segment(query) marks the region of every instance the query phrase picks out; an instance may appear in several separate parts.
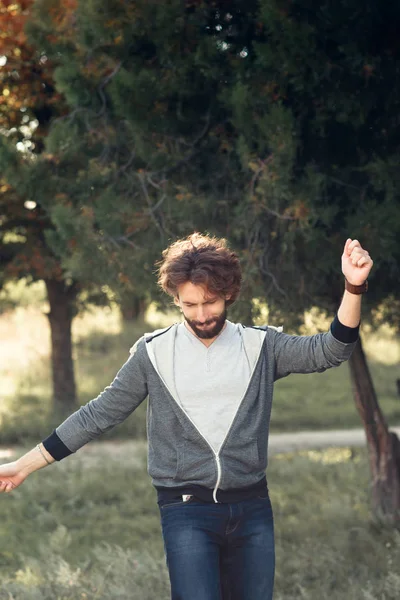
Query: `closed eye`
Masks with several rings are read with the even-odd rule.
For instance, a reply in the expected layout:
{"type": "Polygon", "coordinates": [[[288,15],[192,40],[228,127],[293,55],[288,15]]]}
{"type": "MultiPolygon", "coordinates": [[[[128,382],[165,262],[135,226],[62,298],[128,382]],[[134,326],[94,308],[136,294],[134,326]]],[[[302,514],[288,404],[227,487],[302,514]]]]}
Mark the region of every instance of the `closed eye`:
{"type": "MultiPolygon", "coordinates": [[[[211,299],[213,300],[206,301],[202,304],[206,305],[208,304],[212,304],[216,303],[217,299],[211,299]]],[[[183,304],[187,307],[191,307],[196,306],[198,305],[186,302],[183,302],[183,304]]]]}

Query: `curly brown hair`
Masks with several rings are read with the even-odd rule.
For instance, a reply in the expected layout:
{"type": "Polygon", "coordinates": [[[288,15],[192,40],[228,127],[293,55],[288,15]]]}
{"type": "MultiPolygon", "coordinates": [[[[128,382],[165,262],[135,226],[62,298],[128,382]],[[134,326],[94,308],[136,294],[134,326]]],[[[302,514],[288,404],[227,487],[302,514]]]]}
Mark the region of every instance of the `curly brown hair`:
{"type": "Polygon", "coordinates": [[[237,254],[230,250],[225,239],[213,237],[195,232],[187,237],[176,241],[163,251],[163,259],[157,263],[158,269],[158,284],[166,293],[173,297],[178,297],[178,286],[187,282],[205,286],[208,290],[221,296],[230,296],[226,303],[228,307],[236,300],[239,294],[242,280],[241,269],[237,254]]]}

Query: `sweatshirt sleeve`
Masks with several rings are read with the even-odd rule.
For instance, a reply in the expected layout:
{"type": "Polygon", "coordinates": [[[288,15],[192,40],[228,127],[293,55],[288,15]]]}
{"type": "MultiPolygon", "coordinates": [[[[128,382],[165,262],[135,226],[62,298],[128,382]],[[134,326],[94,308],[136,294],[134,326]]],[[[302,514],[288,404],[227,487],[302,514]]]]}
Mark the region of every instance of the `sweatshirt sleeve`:
{"type": "Polygon", "coordinates": [[[77,450],[90,441],[94,439],[123,421],[144,401],[148,394],[145,370],[143,363],[143,345],[139,340],[132,350],[129,358],[119,371],[111,384],[104,389],[97,398],[90,401],[71,415],[52,432],[43,442],[44,447],[56,460],[60,460],[77,450]]]}
{"type": "Polygon", "coordinates": [[[349,359],[358,339],[359,326],[352,329],[342,324],[336,316],[332,323],[329,332],[321,333],[310,336],[300,336],[290,335],[274,331],[274,338],[275,381],[292,373],[303,373],[322,372],[329,368],[338,366],[343,362],[349,359]]]}

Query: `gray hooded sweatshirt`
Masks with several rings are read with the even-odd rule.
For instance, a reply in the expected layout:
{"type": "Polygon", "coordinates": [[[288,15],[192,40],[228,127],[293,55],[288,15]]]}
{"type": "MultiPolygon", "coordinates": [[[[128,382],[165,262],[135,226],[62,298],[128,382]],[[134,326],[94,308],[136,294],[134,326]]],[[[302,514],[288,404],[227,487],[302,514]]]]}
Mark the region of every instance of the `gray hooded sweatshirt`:
{"type": "Polygon", "coordinates": [[[256,484],[265,476],[270,418],[274,381],[293,373],[322,372],[329,368],[338,366],[350,357],[358,336],[358,328],[347,328],[336,317],[328,332],[309,336],[295,336],[286,334],[273,327],[248,327],[238,324],[244,349],[250,365],[250,376],[241,400],[236,406],[233,421],[231,416],[227,425],[225,438],[216,450],[207,438],[207,431],[200,432],[179,401],[174,386],[174,347],[178,324],[141,337],[132,349],[130,357],[117,374],[113,382],[95,399],[83,406],[64,421],[42,444],[56,460],[60,460],[126,419],[147,397],[148,471],[154,486],[161,489],[186,488],[201,486],[213,491],[213,501],[218,503],[218,491],[243,489],[256,484]]]}

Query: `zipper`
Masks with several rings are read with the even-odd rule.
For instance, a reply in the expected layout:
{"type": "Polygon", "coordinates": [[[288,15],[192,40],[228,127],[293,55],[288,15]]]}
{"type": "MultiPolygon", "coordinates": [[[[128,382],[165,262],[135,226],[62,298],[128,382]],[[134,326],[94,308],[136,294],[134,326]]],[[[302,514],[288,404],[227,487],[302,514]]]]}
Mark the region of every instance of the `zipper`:
{"type": "Polygon", "coordinates": [[[213,491],[213,499],[215,503],[218,503],[216,496],[219,484],[220,484],[222,473],[219,455],[218,451],[216,454],[215,452],[215,456],[217,467],[217,473],[218,471],[217,481],[215,487],[213,491]]]}

